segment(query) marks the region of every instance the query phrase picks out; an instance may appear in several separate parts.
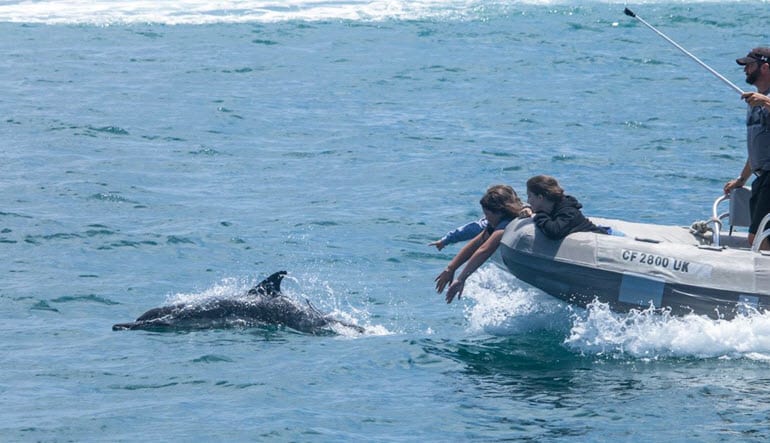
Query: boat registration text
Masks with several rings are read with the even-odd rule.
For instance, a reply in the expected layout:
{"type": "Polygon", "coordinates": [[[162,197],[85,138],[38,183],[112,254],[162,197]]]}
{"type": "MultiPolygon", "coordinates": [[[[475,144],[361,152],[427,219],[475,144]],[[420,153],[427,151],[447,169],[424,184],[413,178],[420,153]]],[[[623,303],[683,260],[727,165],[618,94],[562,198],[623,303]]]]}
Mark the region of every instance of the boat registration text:
{"type": "Polygon", "coordinates": [[[684,274],[696,275],[700,277],[709,277],[711,274],[711,266],[668,256],[653,254],[646,252],[623,249],[621,253],[622,260],[631,263],[652,267],[662,268],[674,272],[684,274]]]}

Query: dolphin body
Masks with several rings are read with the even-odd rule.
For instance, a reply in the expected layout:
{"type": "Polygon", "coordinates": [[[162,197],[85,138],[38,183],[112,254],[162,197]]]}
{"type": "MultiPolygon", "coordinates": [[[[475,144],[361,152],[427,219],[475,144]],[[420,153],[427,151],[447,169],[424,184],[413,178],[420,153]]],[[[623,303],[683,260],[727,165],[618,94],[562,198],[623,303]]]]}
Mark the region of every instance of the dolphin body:
{"type": "Polygon", "coordinates": [[[309,302],[304,306],[281,294],[280,284],[287,271],[280,271],[271,275],[249,291],[244,297],[232,299],[217,299],[197,304],[182,303],[152,309],[144,313],[133,322],[114,324],[112,330],[153,330],[157,331],[241,327],[272,325],[285,326],[298,331],[314,335],[335,334],[331,326],[338,325],[353,329],[361,334],[365,330],[359,326],[348,324],[332,318],[315,309],[309,302]]]}

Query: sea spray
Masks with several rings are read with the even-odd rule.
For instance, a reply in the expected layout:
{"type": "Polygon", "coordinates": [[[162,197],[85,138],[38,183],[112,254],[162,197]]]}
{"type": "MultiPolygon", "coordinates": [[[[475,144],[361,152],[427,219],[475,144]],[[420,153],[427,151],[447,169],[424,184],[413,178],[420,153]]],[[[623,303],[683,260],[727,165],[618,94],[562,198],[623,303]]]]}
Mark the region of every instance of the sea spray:
{"type": "Polygon", "coordinates": [[[465,296],[469,297],[475,302],[466,308],[466,317],[469,323],[469,329],[473,332],[482,332],[493,335],[502,336],[520,334],[538,330],[568,330],[568,322],[571,311],[567,305],[548,296],[541,291],[527,286],[505,271],[493,264],[477,270],[467,282],[464,292],[465,296]]]}
{"type": "Polygon", "coordinates": [[[666,311],[657,310],[653,307],[622,313],[612,311],[606,303],[594,302],[584,309],[561,302],[536,289],[530,287],[496,266],[488,265],[476,271],[466,284],[464,295],[473,301],[464,308],[469,332],[503,336],[519,335],[546,330],[564,334],[564,346],[580,354],[621,359],[634,358],[655,360],[669,358],[745,358],[755,360],[770,360],[770,313],[762,313],[749,309],[732,320],[714,319],[697,315],[675,316],[666,311]]]}
{"type": "Polygon", "coordinates": [[[698,315],[674,316],[667,312],[661,313],[651,308],[623,313],[617,313],[610,310],[607,304],[593,302],[585,312],[574,314],[571,329],[565,343],[568,347],[583,353],[622,358],[626,357],[652,359],[669,358],[743,358],[766,360],[770,358],[770,313],[747,312],[731,320],[713,319],[698,315]]]}

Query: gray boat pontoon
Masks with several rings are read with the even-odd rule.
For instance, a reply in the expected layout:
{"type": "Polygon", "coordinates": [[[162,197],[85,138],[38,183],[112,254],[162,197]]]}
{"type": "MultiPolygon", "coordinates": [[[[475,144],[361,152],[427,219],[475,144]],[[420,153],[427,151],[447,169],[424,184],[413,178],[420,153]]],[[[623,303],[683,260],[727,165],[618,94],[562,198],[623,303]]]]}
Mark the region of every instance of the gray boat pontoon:
{"type": "MultiPolygon", "coordinates": [[[[770,310],[770,251],[759,251],[759,244],[770,235],[770,229],[757,235],[753,245],[749,246],[746,232],[733,232],[734,227],[747,225],[748,214],[747,203],[750,191],[744,188],[733,191],[730,197],[722,196],[714,202],[711,219],[687,227],[647,224],[591,217],[595,224],[609,227],[623,236],[579,232],[557,241],[548,238],[528,219],[513,221],[506,229],[498,253],[504,267],[519,279],[567,302],[583,307],[596,300],[609,304],[611,309],[621,312],[651,307],[669,309],[673,315],[695,314],[728,319],[742,312],[770,310]],[[717,211],[723,202],[729,202],[729,211],[721,214],[717,211]]],[[[770,219],[768,214],[761,226],[770,219]]]]}

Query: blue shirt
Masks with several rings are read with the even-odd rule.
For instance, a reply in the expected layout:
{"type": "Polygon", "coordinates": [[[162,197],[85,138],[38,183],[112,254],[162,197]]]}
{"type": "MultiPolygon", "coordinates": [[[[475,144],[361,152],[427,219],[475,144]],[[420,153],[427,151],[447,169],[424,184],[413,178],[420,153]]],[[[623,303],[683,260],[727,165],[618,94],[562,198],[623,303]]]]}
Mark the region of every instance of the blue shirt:
{"type": "Polygon", "coordinates": [[[440,240],[445,246],[451,244],[469,240],[474,238],[486,228],[488,224],[486,218],[482,218],[476,221],[468,223],[449,232],[443,237],[440,240]]]}
{"type": "MultiPolygon", "coordinates": [[[[449,232],[443,237],[440,240],[444,246],[455,243],[469,240],[474,238],[485,229],[487,228],[488,222],[485,217],[483,217],[476,221],[468,223],[449,232]]],[[[504,229],[511,220],[504,221],[495,228],[497,229],[504,229]]],[[[529,208],[529,204],[523,204],[523,208],[529,208]]]]}

